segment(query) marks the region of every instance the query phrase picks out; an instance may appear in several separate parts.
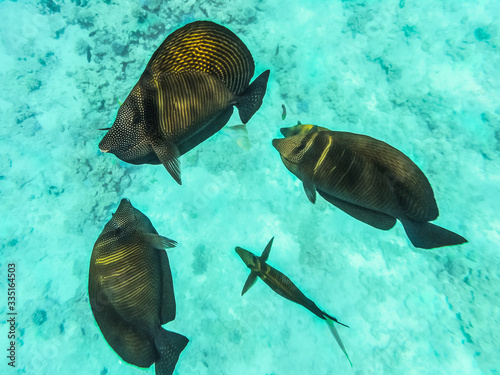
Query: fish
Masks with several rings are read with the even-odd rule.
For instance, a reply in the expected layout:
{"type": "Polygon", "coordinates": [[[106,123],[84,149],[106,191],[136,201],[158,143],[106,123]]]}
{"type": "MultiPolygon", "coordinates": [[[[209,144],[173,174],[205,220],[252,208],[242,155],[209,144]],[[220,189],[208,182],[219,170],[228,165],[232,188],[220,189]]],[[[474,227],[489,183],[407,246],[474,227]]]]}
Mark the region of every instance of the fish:
{"type": "Polygon", "coordinates": [[[248,135],[247,127],[243,124],[240,124],[232,126],[227,126],[223,128],[221,134],[223,134],[234,140],[239,147],[247,151],[250,150],[251,146],[250,141],[248,135]]]}
{"type": "Polygon", "coordinates": [[[319,308],[313,301],[306,297],[292,281],[284,274],[266,263],[274,240],[273,236],[268,243],[260,257],[255,256],[253,253],[238,246],[235,249],[236,252],[251,271],[245,283],[241,293],[242,296],[254,285],[258,277],[262,280],[275,292],[281,296],[291,301],[301,305],[326,322],[330,330],[334,336],[339,346],[347,358],[352,368],[352,363],[333,323],[334,322],[343,326],[350,327],[343,323],[319,308]]]}
{"type": "Polygon", "coordinates": [[[286,118],[287,112],[286,114],[286,109],[285,104],[282,104],[282,120],[285,120],[286,118]]]}
{"type": "Polygon", "coordinates": [[[174,320],[176,313],[176,307],[170,265],[165,249],[174,247],[177,243],[173,240],[158,234],[148,217],[134,207],[128,199],[122,199],[118,208],[99,236],[94,246],[90,260],[88,290],[91,309],[96,322],[105,339],[111,347],[125,362],[139,367],[148,368],[155,362],[155,374],[160,375],[171,375],[181,353],[189,342],[185,336],[163,329],[162,325],[174,320]]]}
{"type": "Polygon", "coordinates": [[[466,243],[466,239],[458,234],[428,222],[438,219],[439,212],[432,188],[427,178],[414,162],[400,151],[384,142],[368,136],[354,133],[335,131],[313,125],[308,124],[280,129],[285,138],[275,139],[271,143],[279,153],[286,168],[302,181],[304,190],[309,200],[315,204],[316,192],[327,201],[351,216],[369,225],[382,230],[388,230],[395,226],[397,219],[401,222],[410,241],[417,248],[429,249],[466,243]]]}
{"type": "Polygon", "coordinates": [[[234,107],[238,109],[240,118],[243,124],[247,123],[262,105],[270,72],[268,69],[262,73],[250,84],[255,68],[252,56],[245,44],[232,32],[224,26],[208,21],[196,21],[181,27],[168,36],[152,56],[139,80],[120,107],[116,119],[111,128],[99,143],[99,149],[105,153],[111,153],[127,163],[136,164],[162,164],[178,184],[182,184],[179,157],[192,149],[222,129],[231,117],[234,107]]]}
{"type": "Polygon", "coordinates": [[[300,120],[297,125],[290,127],[284,127],[280,129],[280,131],[284,137],[290,137],[294,135],[301,134],[306,134],[310,132],[313,127],[317,127],[314,129],[317,131],[328,131],[329,129],[315,125],[307,124],[302,124],[301,125],[300,120]]]}

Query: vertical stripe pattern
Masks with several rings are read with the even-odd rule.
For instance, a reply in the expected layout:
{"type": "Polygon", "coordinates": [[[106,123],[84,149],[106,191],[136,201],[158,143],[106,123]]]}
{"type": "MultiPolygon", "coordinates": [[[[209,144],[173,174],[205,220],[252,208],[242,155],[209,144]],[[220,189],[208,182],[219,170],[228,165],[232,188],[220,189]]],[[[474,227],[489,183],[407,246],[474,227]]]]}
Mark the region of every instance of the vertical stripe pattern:
{"type": "Polygon", "coordinates": [[[408,218],[419,221],[433,221],[439,214],[431,186],[422,171],[404,154],[386,143],[367,136],[344,132],[336,132],[323,128],[311,131],[311,125],[299,125],[283,131],[290,137],[274,140],[273,143],[280,153],[287,167],[300,178],[307,177],[313,181],[316,189],[331,196],[356,205],[393,216],[403,212],[408,218]]]}
{"type": "Polygon", "coordinates": [[[172,286],[164,284],[167,279],[171,283],[170,269],[167,262],[161,259],[161,250],[152,247],[144,234],[157,235],[156,231],[147,217],[132,206],[128,200],[123,199],[119,207],[95,243],[90,262],[89,277],[89,299],[95,319],[108,343],[124,360],[137,366],[149,367],[157,358],[153,337],[162,324],[162,315],[175,317],[175,302],[172,286]],[[165,306],[172,309],[164,314],[162,310],[165,306]]]}
{"type": "Polygon", "coordinates": [[[220,79],[233,94],[240,94],[248,85],[254,73],[254,62],[249,50],[245,45],[235,34],[225,27],[209,21],[198,21],[186,25],[169,35],[153,55],[146,69],[156,81],[161,75],[174,72],[195,71],[204,72],[220,79]]]}
{"type": "Polygon", "coordinates": [[[187,71],[166,75],[156,82],[157,94],[156,100],[159,129],[160,134],[174,143],[192,136],[199,131],[230,105],[233,95],[218,79],[205,73],[187,71]]]}

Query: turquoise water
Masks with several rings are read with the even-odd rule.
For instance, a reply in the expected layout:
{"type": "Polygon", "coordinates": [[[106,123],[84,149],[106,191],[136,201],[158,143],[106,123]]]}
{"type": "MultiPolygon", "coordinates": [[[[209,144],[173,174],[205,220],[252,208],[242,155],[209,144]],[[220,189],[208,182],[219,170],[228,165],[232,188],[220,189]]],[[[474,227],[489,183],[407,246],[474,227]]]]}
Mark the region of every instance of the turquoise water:
{"type": "MultiPolygon", "coordinates": [[[[93,244],[124,196],[151,219],[159,233],[178,241],[178,247],[168,250],[176,295],[177,318],[165,327],[191,339],[176,365],[176,374],[497,374],[500,370],[500,340],[497,330],[500,320],[500,199],[500,105],[499,2],[413,1],[205,1],[40,1],[0,1],[0,51],[1,70],[0,126],[0,284],[0,349],[8,353],[7,264],[16,264],[16,322],[15,369],[4,355],[0,365],[1,374],[154,374],[154,368],[143,370],[124,363],[106,343],[92,316],[87,294],[88,270],[93,244]],[[111,126],[118,109],[141,74],[150,57],[167,35],[186,23],[207,18],[228,27],[242,39],[255,58],[256,76],[266,69],[272,70],[263,106],[247,124],[251,150],[242,149],[224,130],[181,157],[183,185],[179,187],[162,166],[126,164],[96,148],[104,133],[97,129],[111,126]],[[435,223],[467,237],[469,244],[431,250],[414,249],[400,224],[386,233],[356,221],[320,198],[313,206],[306,197],[299,180],[286,170],[271,143],[283,126],[295,125],[297,121],[368,135],[387,142],[405,153],[422,169],[431,183],[441,214],[435,223]],[[337,328],[353,364],[352,370],[324,323],[302,307],[282,298],[260,281],[243,298],[239,295],[249,272],[233,249],[238,245],[259,254],[272,236],[276,236],[268,262],[291,278],[318,305],[350,326],[337,328]],[[287,118],[282,121],[282,103],[287,107],[287,118]]],[[[236,110],[228,125],[240,124],[236,110]]]]}

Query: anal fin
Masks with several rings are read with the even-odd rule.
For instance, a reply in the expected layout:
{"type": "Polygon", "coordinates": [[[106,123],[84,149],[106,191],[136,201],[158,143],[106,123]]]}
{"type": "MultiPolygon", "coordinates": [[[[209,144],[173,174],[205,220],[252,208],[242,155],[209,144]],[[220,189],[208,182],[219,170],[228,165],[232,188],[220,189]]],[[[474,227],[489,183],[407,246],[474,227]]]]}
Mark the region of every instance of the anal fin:
{"type": "Polygon", "coordinates": [[[354,218],[378,229],[385,230],[391,229],[396,223],[396,218],[393,217],[387,214],[375,211],[353,204],[332,196],[322,191],[318,190],[318,193],[327,201],[346,213],[354,218]]]}
{"type": "Polygon", "coordinates": [[[178,145],[179,152],[182,155],[189,151],[203,142],[209,138],[223,128],[229,120],[233,112],[233,106],[231,106],[225,110],[217,116],[217,117],[201,130],[195,134],[178,145]]]}

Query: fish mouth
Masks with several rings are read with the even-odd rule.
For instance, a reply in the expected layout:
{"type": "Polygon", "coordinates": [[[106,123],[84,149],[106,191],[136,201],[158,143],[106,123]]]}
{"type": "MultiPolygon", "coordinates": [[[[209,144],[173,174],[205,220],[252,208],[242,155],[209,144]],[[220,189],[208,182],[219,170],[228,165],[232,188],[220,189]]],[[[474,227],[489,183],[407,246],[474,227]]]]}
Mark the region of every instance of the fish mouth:
{"type": "Polygon", "coordinates": [[[235,250],[240,257],[247,266],[248,267],[250,267],[250,265],[253,265],[253,254],[252,254],[248,251],[238,246],[238,247],[235,248],[235,250]]]}
{"type": "Polygon", "coordinates": [[[273,147],[277,150],[279,151],[278,148],[278,144],[280,140],[281,139],[273,139],[272,142],[273,147]]]}
{"type": "Polygon", "coordinates": [[[100,151],[104,153],[108,153],[110,151],[108,150],[107,150],[99,148],[100,151]]]}

